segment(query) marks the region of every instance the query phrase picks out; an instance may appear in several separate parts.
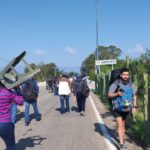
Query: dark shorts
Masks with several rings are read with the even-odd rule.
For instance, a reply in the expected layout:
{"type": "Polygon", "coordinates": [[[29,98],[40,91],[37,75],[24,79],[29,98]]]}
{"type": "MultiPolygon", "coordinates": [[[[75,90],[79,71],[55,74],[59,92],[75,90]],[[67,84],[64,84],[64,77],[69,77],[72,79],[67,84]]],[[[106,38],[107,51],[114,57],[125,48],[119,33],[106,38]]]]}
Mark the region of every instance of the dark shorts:
{"type": "Polygon", "coordinates": [[[113,112],[115,118],[122,117],[123,120],[125,120],[129,114],[129,112],[123,112],[115,110],[113,112]]]}

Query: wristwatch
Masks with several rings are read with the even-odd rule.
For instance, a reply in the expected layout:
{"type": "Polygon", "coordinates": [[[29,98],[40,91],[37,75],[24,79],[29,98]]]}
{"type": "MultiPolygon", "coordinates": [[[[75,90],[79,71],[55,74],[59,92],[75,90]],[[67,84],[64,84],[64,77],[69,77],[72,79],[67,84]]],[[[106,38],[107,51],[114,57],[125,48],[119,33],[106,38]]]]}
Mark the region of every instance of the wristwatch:
{"type": "Polygon", "coordinates": [[[139,108],[137,106],[133,106],[133,108],[139,108]]]}

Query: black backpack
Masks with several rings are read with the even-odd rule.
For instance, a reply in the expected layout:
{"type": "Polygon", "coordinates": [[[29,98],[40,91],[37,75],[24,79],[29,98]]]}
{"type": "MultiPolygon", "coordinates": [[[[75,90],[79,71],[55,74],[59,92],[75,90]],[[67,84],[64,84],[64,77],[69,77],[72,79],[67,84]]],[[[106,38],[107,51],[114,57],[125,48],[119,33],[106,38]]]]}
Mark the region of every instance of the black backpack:
{"type": "Polygon", "coordinates": [[[82,85],[82,97],[87,98],[89,96],[90,90],[85,80],[84,82],[83,80],[82,85]]]}
{"type": "Polygon", "coordinates": [[[121,69],[115,69],[111,71],[110,81],[109,82],[109,86],[115,81],[118,79],[120,79],[121,69]]]}
{"type": "MultiPolygon", "coordinates": [[[[115,81],[119,80],[120,79],[121,69],[120,67],[119,69],[115,69],[111,71],[110,81],[109,82],[109,86],[115,81]]],[[[112,107],[112,98],[108,98],[109,102],[109,103],[112,107]]],[[[116,93],[119,89],[119,87],[117,84],[117,89],[115,91],[116,93]]]]}
{"type": "Polygon", "coordinates": [[[34,84],[31,82],[27,82],[23,88],[22,91],[23,95],[26,100],[36,100],[38,95],[35,90],[34,88],[34,84]]]}

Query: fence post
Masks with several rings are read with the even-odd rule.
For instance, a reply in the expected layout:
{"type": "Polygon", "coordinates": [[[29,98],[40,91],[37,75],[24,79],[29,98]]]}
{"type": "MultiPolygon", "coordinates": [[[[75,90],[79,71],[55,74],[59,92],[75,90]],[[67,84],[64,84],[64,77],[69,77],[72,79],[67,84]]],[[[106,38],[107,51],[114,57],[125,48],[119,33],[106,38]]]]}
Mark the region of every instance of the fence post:
{"type": "Polygon", "coordinates": [[[144,90],[145,88],[144,97],[144,117],[145,121],[148,121],[148,74],[147,73],[143,73],[144,83],[144,90]]]}

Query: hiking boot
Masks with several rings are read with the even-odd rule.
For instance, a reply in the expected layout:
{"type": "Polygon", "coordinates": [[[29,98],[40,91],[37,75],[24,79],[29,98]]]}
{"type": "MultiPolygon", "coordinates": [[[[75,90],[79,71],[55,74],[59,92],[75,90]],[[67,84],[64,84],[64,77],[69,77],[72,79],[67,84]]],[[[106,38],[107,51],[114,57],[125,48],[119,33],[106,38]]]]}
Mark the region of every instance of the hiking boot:
{"type": "Polygon", "coordinates": [[[29,124],[29,122],[25,122],[25,126],[28,126],[29,124]]]}

